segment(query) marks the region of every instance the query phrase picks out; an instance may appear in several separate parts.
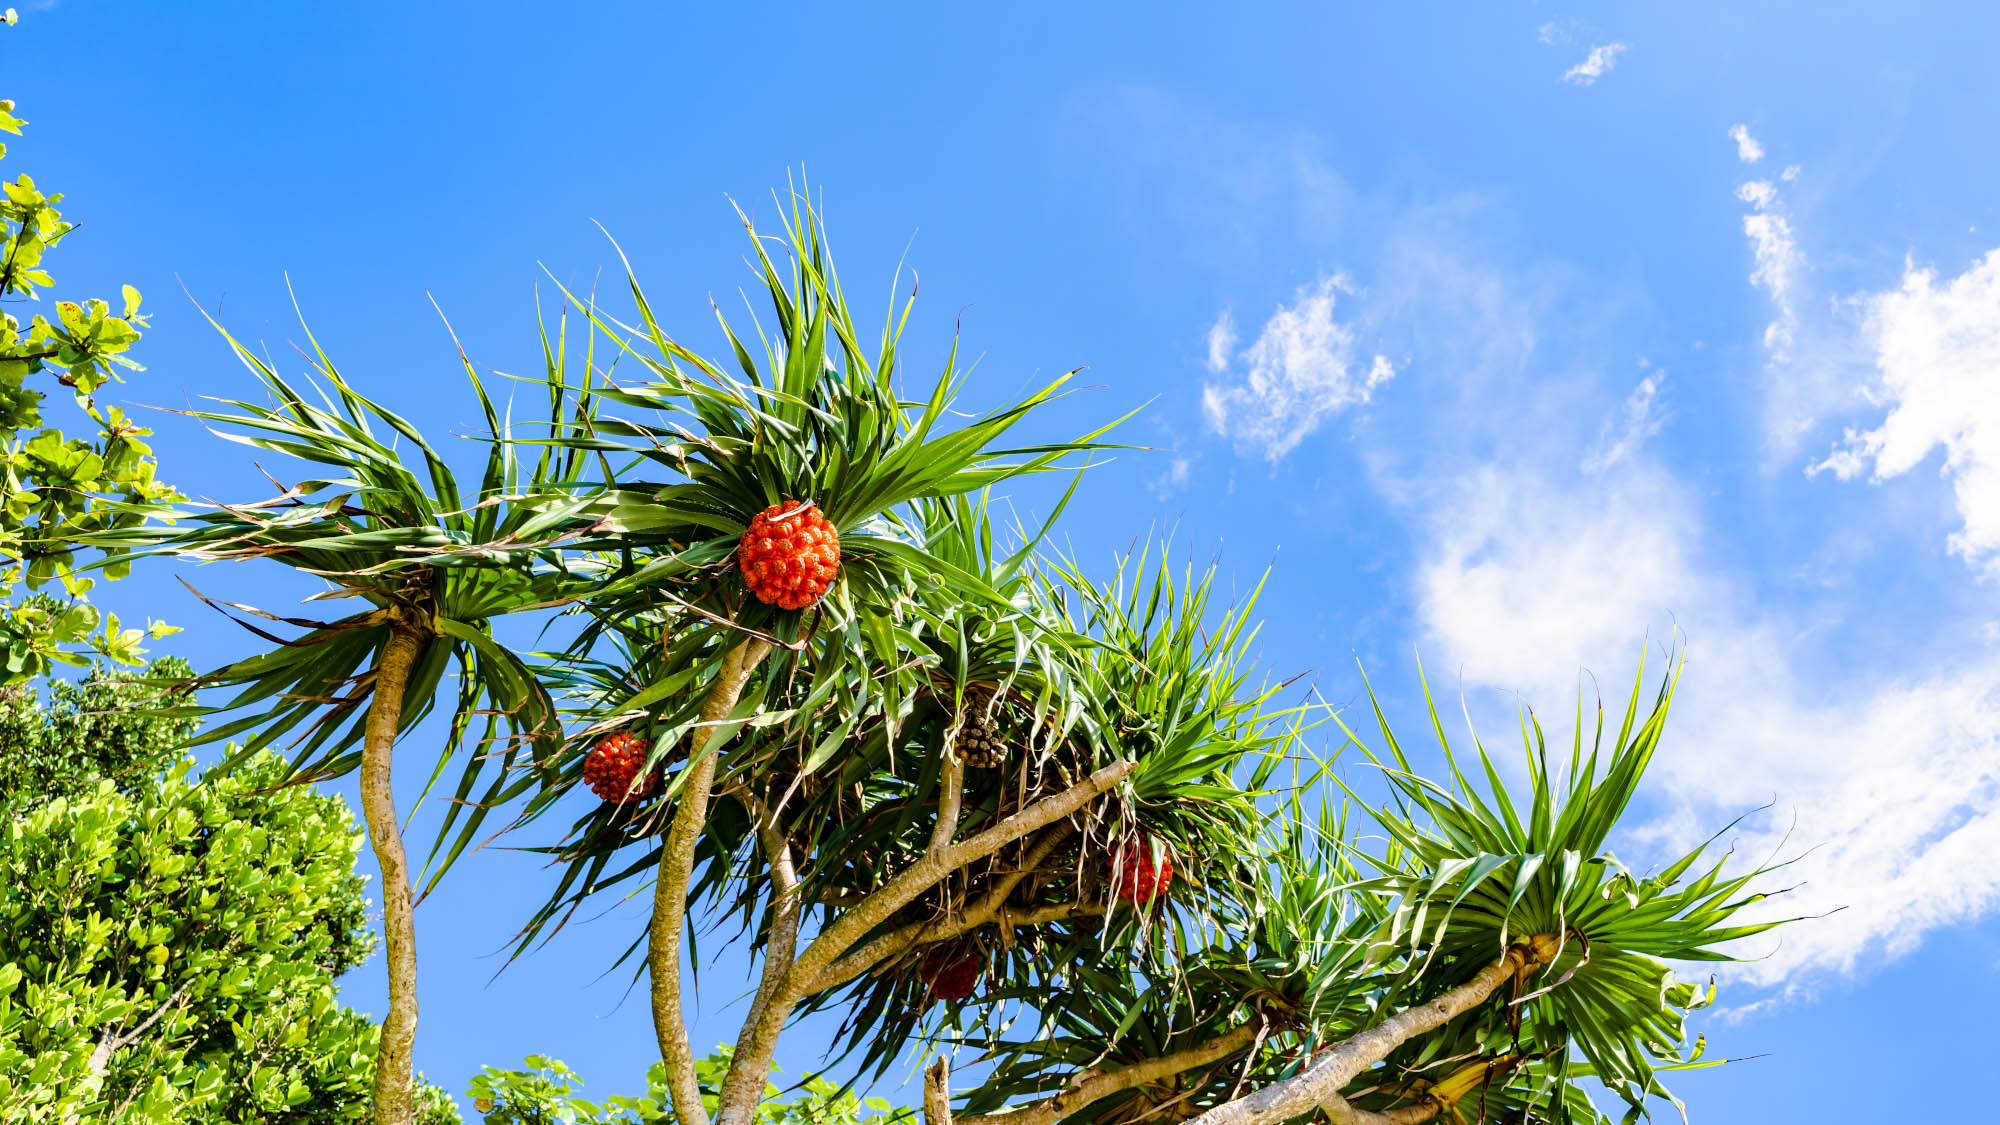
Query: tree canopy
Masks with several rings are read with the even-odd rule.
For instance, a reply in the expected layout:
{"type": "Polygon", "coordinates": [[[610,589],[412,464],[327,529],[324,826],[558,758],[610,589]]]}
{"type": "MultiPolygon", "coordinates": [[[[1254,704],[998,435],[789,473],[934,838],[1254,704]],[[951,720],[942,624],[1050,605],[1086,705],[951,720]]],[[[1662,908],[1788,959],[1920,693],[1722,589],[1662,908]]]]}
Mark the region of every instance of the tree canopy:
{"type": "MultiPolygon", "coordinates": [[[[25,319],[0,309],[0,514],[0,682],[16,683],[43,673],[52,663],[85,664],[93,656],[137,664],[146,630],[125,627],[87,600],[97,578],[80,572],[78,552],[88,535],[140,520],[131,505],[175,501],[180,495],[156,476],[156,461],[144,438],[150,434],[115,406],[98,403],[97,392],[124,371],[144,370],[129,354],[147,326],[138,291],[126,284],[115,308],[107,299],[59,299],[25,319]],[[39,374],[68,391],[82,420],[96,430],[89,436],[68,436],[44,415],[48,395],[29,380],[39,374]],[[45,596],[16,603],[17,592],[46,588],[45,596]]],[[[45,259],[76,227],[56,208],[63,195],[45,191],[24,173],[0,183],[0,301],[41,305],[55,284],[45,259]]],[[[24,124],[12,100],[0,100],[0,132],[20,135],[24,124]]],[[[100,572],[114,578],[123,574],[125,563],[113,561],[100,572]]],[[[154,624],[155,636],[172,629],[154,624]]]]}

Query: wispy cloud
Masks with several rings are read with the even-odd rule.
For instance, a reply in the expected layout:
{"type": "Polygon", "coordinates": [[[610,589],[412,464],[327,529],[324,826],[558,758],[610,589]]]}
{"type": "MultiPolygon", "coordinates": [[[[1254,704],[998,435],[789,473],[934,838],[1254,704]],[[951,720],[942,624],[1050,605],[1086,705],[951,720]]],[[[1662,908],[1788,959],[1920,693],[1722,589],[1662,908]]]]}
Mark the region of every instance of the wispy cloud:
{"type": "Polygon", "coordinates": [[[1736,124],[1729,129],[1729,135],[1736,145],[1739,159],[1746,164],[1755,163],[1761,160],[1765,154],[1762,146],[1750,133],[1746,125],[1736,124]]]}
{"type": "Polygon", "coordinates": [[[1742,224],[1755,263],[1748,280],[1769,298],[1773,318],[1765,326],[1764,441],[1767,464],[1792,465],[1802,445],[1827,417],[1851,412],[1859,401],[1859,388],[1866,382],[1872,361],[1855,315],[1862,303],[1835,299],[1816,289],[1810,258],[1802,247],[1797,217],[1786,198],[1802,175],[1798,164],[1787,165],[1775,179],[1756,179],[1738,184],[1734,194],[1750,208],[1742,224]]]}
{"type": "Polygon", "coordinates": [[[1590,86],[1614,68],[1619,57],[1631,47],[1623,41],[1594,42],[1602,32],[1582,25],[1574,20],[1565,19],[1543,23],[1537,30],[1537,38],[1543,46],[1564,47],[1580,43],[1591,44],[1584,58],[1566,71],[1562,77],[1565,82],[1580,86],[1590,86]]]}
{"type": "Polygon", "coordinates": [[[1231,356],[1238,342],[1233,313],[1225,308],[1207,333],[1207,368],[1213,374],[1220,374],[1227,369],[1231,356]]]}
{"type": "Polygon", "coordinates": [[[1621,415],[1604,421],[1596,444],[1583,460],[1580,466],[1585,473],[1600,473],[1631,459],[1647,440],[1659,432],[1667,418],[1659,400],[1666,382],[1666,371],[1652,371],[1642,378],[1627,397],[1621,415]]]}
{"type": "Polygon", "coordinates": [[[1950,548],[1988,576],[2000,578],[2000,249],[1994,249],[1960,275],[1941,282],[1935,269],[1907,266],[1900,287],[1865,298],[1869,333],[1875,344],[1879,382],[1864,390],[1871,401],[1888,408],[1878,427],[1848,431],[1830,455],[1808,468],[1810,473],[1829,472],[1846,481],[1867,472],[1877,482],[1906,473],[1925,461],[1936,448],[1944,450],[1944,475],[1950,480],[1963,526],[1950,540],[1950,548]]]}
{"type": "Polygon", "coordinates": [[[1619,56],[1629,49],[1629,45],[1621,42],[1613,42],[1592,47],[1584,59],[1564,73],[1563,80],[1574,85],[1589,86],[1613,69],[1619,56]]]}
{"type": "MultiPolygon", "coordinates": [[[[1353,326],[1334,319],[1339,297],[1355,292],[1344,276],[1335,274],[1300,290],[1291,304],[1281,306],[1263,326],[1256,340],[1236,358],[1243,361],[1240,376],[1203,387],[1203,410],[1211,429],[1272,462],[1281,460],[1327,420],[1350,407],[1367,403],[1376,388],[1396,374],[1387,357],[1379,354],[1369,360],[1360,355],[1353,326]]],[[[1233,322],[1225,315],[1209,332],[1210,371],[1226,376],[1230,368],[1229,351],[1235,341],[1233,322]]]]}
{"type": "Polygon", "coordinates": [[[1778,363],[1787,359],[1794,344],[1798,319],[1795,298],[1805,260],[1775,185],[1767,179],[1741,183],[1736,196],[1753,209],[1743,219],[1743,230],[1753,249],[1756,267],[1749,278],[1752,284],[1767,291],[1777,315],[1765,330],[1764,343],[1778,363]]]}

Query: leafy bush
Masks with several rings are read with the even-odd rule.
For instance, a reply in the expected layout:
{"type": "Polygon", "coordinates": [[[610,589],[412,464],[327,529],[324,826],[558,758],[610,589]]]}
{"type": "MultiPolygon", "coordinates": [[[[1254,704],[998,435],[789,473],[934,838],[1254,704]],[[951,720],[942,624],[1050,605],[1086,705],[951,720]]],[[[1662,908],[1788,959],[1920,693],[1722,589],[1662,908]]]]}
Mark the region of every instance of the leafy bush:
{"type": "Polygon", "coordinates": [[[138,674],[97,664],[81,680],[43,680],[48,695],[45,702],[34,684],[20,683],[0,687],[0,810],[20,811],[59,797],[78,797],[94,792],[102,780],[111,780],[119,792],[131,795],[160,778],[181,757],[178,749],[195,731],[197,720],[156,710],[161,682],[173,682],[192,676],[193,668],[183,659],[169,657],[153,660],[138,674]]]}
{"type": "MultiPolygon", "coordinates": [[[[666,1065],[658,1062],[649,1069],[647,1094],[638,1097],[613,1095],[598,1103],[576,1095],[583,1078],[560,1060],[530,1054],[521,1069],[484,1068],[466,1090],[486,1125],[554,1125],[559,1122],[586,1125],[661,1125],[674,1121],[666,1085],[666,1065]]],[[[798,1096],[788,1102],[779,1086],[768,1083],[755,1117],[759,1125],[905,1125],[914,1120],[914,1112],[874,1097],[862,1098],[846,1087],[815,1073],[800,1083],[798,1096]]],[[[734,1051],[724,1044],[695,1065],[702,1095],[710,1113],[715,1112],[734,1051]]]]}
{"type": "Polygon", "coordinates": [[[361,878],[353,870],[360,837],[342,800],[301,787],[280,787],[285,763],[266,755],[228,776],[197,780],[185,759],[161,782],[128,794],[108,778],[83,794],[58,796],[8,820],[0,844],[0,987],[0,1100],[18,1120],[49,1123],[98,1112],[108,1120],[147,1122],[328,1122],[366,1119],[377,1029],[364,1015],[338,1005],[334,980],[372,951],[361,878]]]}

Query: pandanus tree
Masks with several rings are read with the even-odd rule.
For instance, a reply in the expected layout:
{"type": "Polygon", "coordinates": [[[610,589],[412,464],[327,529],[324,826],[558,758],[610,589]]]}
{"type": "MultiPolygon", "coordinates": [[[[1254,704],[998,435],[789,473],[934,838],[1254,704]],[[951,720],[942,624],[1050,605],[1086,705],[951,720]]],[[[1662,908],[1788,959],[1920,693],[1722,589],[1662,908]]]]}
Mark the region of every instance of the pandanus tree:
{"type": "MultiPolygon", "coordinates": [[[[352,599],[363,607],[332,620],[273,614],[218,597],[209,603],[232,612],[268,647],[188,685],[235,692],[205,713],[222,717],[198,742],[241,740],[236,759],[279,746],[292,754],[291,781],[318,781],[358,771],[367,833],[380,870],[389,1006],[380,1034],[374,1098],[377,1121],[403,1123],[412,1116],[412,1049],[417,1018],[413,878],[391,787],[393,746],[427,716],[442,714],[445,729],[432,751],[431,785],[456,763],[456,790],[432,854],[432,885],[472,838],[495,793],[526,775],[552,781],[561,732],[553,702],[530,666],[493,634],[499,619],[561,602],[568,596],[560,541],[584,529],[586,454],[548,445],[525,461],[469,362],[464,364],[492,433],[480,478],[470,489],[412,423],[354,389],[306,332],[313,376],[302,389],[223,331],[223,336],[269,395],[268,402],[230,401],[218,409],[187,411],[233,441],[309,465],[307,477],[258,502],[150,508],[144,526],[99,537],[122,555],[164,554],[201,562],[269,560],[325,584],[309,601],[352,599]],[[256,622],[292,628],[284,636],[256,622]]],[[[570,394],[562,371],[551,367],[548,426],[567,427],[588,404],[587,387],[570,394]]]]}
{"type": "Polygon", "coordinates": [[[918,1044],[939,1047],[925,1108],[991,1125],[1195,1118],[1249,1125],[1322,1115],[1339,1122],[1471,1120],[1486,1106],[1532,1121],[1599,1118],[1584,1091],[1593,1081],[1642,1106],[1663,1070],[1700,1064],[1681,1027],[1695,990],[1672,980],[1665,961],[1716,958],[1764,924],[1731,924],[1759,872],[1686,878],[1700,850],[1645,878],[1627,871],[1605,846],[1660,738],[1669,690],[1637,725],[1637,694],[1615,739],[1584,751],[1582,723],[1566,769],[1530,737],[1526,799],[1517,805],[1481,748],[1482,795],[1443,745],[1447,783],[1427,781],[1382,724],[1384,806],[1343,793],[1324,770],[1275,785],[1318,721],[1250,681],[1248,611],[1210,605],[1210,579],[1131,562],[1107,584],[1036,554],[1038,534],[1000,550],[973,490],[1052,463],[1063,447],[989,456],[988,444],[1041,396],[934,437],[956,386],[950,367],[927,402],[900,403],[889,389],[901,319],[865,354],[809,209],[787,220],[787,262],[755,249],[776,316],[758,358],[725,323],[735,374],[667,336],[635,283],[636,327],[583,307],[645,375],[601,392],[608,407],[560,441],[621,459],[585,564],[603,576],[577,608],[590,622],[546,673],[570,700],[576,732],[560,782],[529,802],[526,821],[552,810],[615,734],[621,781],[549,851],[566,865],[562,885],[520,934],[523,952],[591,897],[653,874],[653,920],[626,952],[643,950],[675,1117],[706,1125],[681,996],[683,934],[690,918],[735,918],[760,965],[715,1112],[724,1125],[750,1122],[780,1033],[806,1011],[846,1012],[845,1050],[878,1071],[918,1044]],[[982,1081],[954,1099],[945,1059],[961,1047],[986,1057],[982,1081]],[[772,520],[837,530],[837,569],[818,536],[788,547],[772,520]]]}
{"type": "MultiPolygon", "coordinates": [[[[910,303],[865,341],[830,262],[816,211],[794,194],[775,257],[752,227],[753,261],[771,301],[772,324],[757,326],[758,353],[723,319],[734,363],[714,364],[665,333],[635,280],[636,325],[609,320],[587,301],[574,302],[641,372],[603,381],[593,413],[558,442],[603,456],[609,478],[596,525],[571,568],[594,576],[578,641],[560,664],[578,670],[606,646],[631,660],[588,682],[594,691],[565,779],[600,777],[591,757],[613,755],[630,788],[579,824],[570,878],[524,940],[558,915],[566,895],[601,890],[612,853],[630,843],[648,850],[624,875],[653,870],[654,909],[645,945],[654,1021],[677,1117],[705,1125],[681,997],[681,956],[689,905],[728,884],[715,864],[734,861],[717,842],[755,843],[771,970],[735,1051],[718,1110],[720,1120],[747,1125],[762,1092],[777,1033],[808,993],[807,982],[845,945],[838,935],[794,952],[809,898],[799,866],[818,853],[792,829],[815,805],[832,810],[855,743],[897,753],[902,716],[939,695],[933,667],[908,655],[962,603],[988,607],[1019,650],[1045,655],[1065,640],[1020,626],[1021,615],[987,579],[937,554],[915,514],[1016,476],[1059,468],[1096,438],[1009,448],[999,442],[1034,409],[1057,395],[1066,375],[1011,404],[960,422],[953,408],[965,380],[952,345],[925,399],[899,396],[900,340],[910,303]],[[658,807],[638,807],[653,771],[677,762],[658,807]],[[711,806],[720,793],[735,820],[716,824],[711,806]]],[[[1102,765],[1056,803],[1022,809],[968,846],[944,829],[904,883],[869,900],[868,909],[895,910],[954,870],[1072,811],[1114,784],[1130,766],[1102,765]]],[[[934,774],[922,782],[925,800],[958,792],[934,774]]],[[[549,805],[531,801],[530,819],[549,805]]]]}

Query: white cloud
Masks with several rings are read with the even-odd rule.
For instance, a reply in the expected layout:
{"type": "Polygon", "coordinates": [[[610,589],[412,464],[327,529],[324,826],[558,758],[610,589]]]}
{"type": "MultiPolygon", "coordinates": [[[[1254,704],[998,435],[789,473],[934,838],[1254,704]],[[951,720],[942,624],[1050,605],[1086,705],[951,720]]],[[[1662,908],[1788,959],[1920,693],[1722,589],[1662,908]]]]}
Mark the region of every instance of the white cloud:
{"type": "Polygon", "coordinates": [[[1225,308],[1207,333],[1207,367],[1211,373],[1220,374],[1227,368],[1231,353],[1235,350],[1238,340],[1232,313],[1225,308]]]}
{"type": "Polygon", "coordinates": [[[1749,281],[1767,292],[1775,308],[1776,317],[1766,328],[1763,341],[1776,363],[1787,360],[1796,337],[1798,318],[1795,300],[1805,262],[1788,214],[1784,209],[1775,185],[1766,179],[1743,183],[1737,190],[1737,197],[1752,206],[1753,211],[1744,217],[1743,229],[1753,248],[1756,266],[1749,281]]]}
{"type": "Polygon", "coordinates": [[[1619,56],[1629,48],[1629,44],[1614,42],[1608,44],[1593,46],[1583,60],[1568,70],[1563,76],[1564,81],[1575,85],[1588,86],[1613,69],[1619,56]]]}
{"type": "Polygon", "coordinates": [[[1554,22],[1541,24],[1538,30],[1538,40],[1545,45],[1557,45],[1571,42],[1571,37],[1568,31],[1554,22]]]}
{"type": "Polygon", "coordinates": [[[1739,158],[1743,163],[1755,163],[1761,160],[1765,154],[1763,147],[1749,132],[1746,125],[1736,124],[1729,129],[1729,135],[1736,145],[1739,158]]]}
{"type": "Polygon", "coordinates": [[[1546,477],[1488,464],[1462,474],[1426,514],[1427,541],[1416,577],[1420,623],[1429,639],[1425,649],[1444,657],[1446,667],[1463,670],[1470,685],[1524,691],[1542,707],[1557,707],[1579,669],[1630,657],[1644,624],[1695,593],[1680,531],[1692,518],[1659,479],[1623,474],[1617,485],[1561,492],[1546,477]]]}
{"type": "Polygon", "coordinates": [[[2000,660],[1989,657],[1937,674],[1826,683],[1806,665],[1816,643],[1779,615],[1756,607],[1740,584],[1702,562],[1702,522],[1677,479],[1657,467],[1641,464],[1593,481],[1489,466],[1466,474],[1427,518],[1429,538],[1416,583],[1427,658],[1460,674],[1466,687],[1517,691],[1549,717],[1569,712],[1582,670],[1597,671],[1609,706],[1628,688],[1637,631],[1650,621],[1656,641],[1684,629],[1688,660],[1650,791],[1671,798],[1648,834],[1665,847],[1690,845],[1740,812],[1776,800],[1776,808],[1734,835],[1738,857],[1757,862],[1775,853],[1804,857],[1778,880],[1804,885],[1762,907],[1771,915],[1830,914],[1752,941],[1744,952],[1773,954],[1730,970],[1735,977],[1762,986],[1800,986],[1815,974],[1852,971],[1865,960],[1906,953],[1935,928],[1980,916],[2000,905],[2000,660]]]}
{"type": "MultiPolygon", "coordinates": [[[[1241,356],[1248,366],[1239,381],[1207,384],[1203,392],[1203,412],[1214,431],[1232,437],[1240,447],[1258,450],[1271,462],[1280,460],[1329,418],[1350,407],[1368,402],[1374,390],[1396,373],[1386,357],[1378,354],[1366,363],[1357,355],[1354,328],[1333,318],[1338,295],[1354,293],[1344,276],[1334,275],[1300,290],[1292,304],[1280,307],[1241,356]]],[[[1217,357],[1215,328],[1210,331],[1211,370],[1217,357]]],[[[1227,335],[1233,344],[1233,326],[1227,335]]]]}
{"type": "Polygon", "coordinates": [[[1798,165],[1790,165],[1775,179],[1752,180],[1738,185],[1735,195],[1751,207],[1742,224],[1756,263],[1748,279],[1769,296],[1773,314],[1762,335],[1766,354],[1763,412],[1765,456],[1770,467],[1790,466],[1801,445],[1827,417],[1852,411],[1858,402],[1857,388],[1867,381],[1872,360],[1855,317],[1861,302],[1832,299],[1816,288],[1786,194],[1801,172],[1798,165]]]}
{"type": "Polygon", "coordinates": [[[1627,397],[1621,415],[1615,419],[1607,419],[1601,427],[1597,443],[1580,466],[1587,473],[1602,472],[1631,458],[1649,438],[1658,433],[1666,419],[1658,402],[1666,381],[1666,371],[1655,371],[1642,378],[1627,397]]]}
{"type": "Polygon", "coordinates": [[[1950,540],[1950,549],[1989,576],[2000,577],[2000,249],[1995,249],[1960,275],[1941,284],[1935,270],[1906,267],[1901,287],[1866,298],[1869,330],[1875,344],[1879,384],[1868,390],[1869,399],[1888,408],[1879,426],[1866,430],[1849,429],[1840,443],[1808,472],[1830,471],[1845,481],[1869,470],[1877,482],[1906,473],[1928,459],[1933,449],[1943,449],[1943,475],[1950,480],[1963,526],[1950,540]]]}

